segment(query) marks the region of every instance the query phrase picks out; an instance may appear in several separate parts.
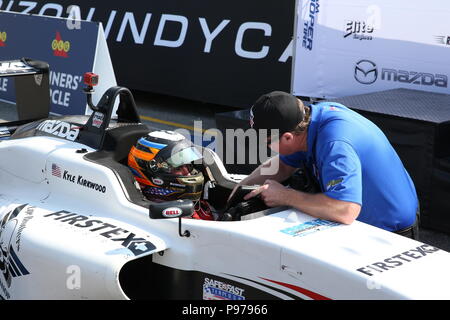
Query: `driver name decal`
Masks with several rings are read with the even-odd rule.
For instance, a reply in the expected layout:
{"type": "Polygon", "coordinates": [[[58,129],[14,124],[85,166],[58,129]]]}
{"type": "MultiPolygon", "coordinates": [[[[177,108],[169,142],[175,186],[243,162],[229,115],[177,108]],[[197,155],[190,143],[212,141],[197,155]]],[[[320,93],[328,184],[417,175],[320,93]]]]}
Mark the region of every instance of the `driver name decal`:
{"type": "Polygon", "coordinates": [[[85,178],[81,175],[76,175],[71,173],[67,170],[62,171],[61,167],[54,163],[52,163],[52,175],[54,176],[70,182],[92,190],[97,191],[101,193],[106,193],[107,188],[105,186],[89,180],[85,178]]]}
{"type": "Polygon", "coordinates": [[[430,245],[424,244],[417,247],[406,251],[391,257],[387,258],[380,262],[376,262],[360,268],[356,269],[357,271],[369,276],[374,276],[375,274],[382,273],[409,263],[440,250],[439,248],[430,245]]]}
{"type": "Polygon", "coordinates": [[[128,249],[136,256],[156,249],[155,245],[143,237],[139,237],[135,234],[129,231],[111,224],[103,222],[102,220],[94,219],[81,215],[63,210],[45,215],[44,217],[52,218],[62,223],[66,223],[78,228],[86,229],[92,232],[118,243],[123,247],[128,249]]]}

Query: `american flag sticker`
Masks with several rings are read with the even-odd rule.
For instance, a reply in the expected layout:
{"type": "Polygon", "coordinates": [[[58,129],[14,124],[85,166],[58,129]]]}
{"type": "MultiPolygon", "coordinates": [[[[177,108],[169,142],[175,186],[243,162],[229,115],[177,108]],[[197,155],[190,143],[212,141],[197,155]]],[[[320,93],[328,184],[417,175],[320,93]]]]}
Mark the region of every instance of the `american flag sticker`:
{"type": "Polygon", "coordinates": [[[52,175],[57,177],[60,178],[61,178],[61,168],[57,165],[53,163],[52,166],[52,175]]]}

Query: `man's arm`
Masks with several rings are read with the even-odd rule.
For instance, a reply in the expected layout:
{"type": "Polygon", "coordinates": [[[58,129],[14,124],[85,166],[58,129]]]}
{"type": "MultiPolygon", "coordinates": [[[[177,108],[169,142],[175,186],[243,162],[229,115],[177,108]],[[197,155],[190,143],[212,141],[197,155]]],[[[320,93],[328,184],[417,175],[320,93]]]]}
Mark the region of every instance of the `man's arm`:
{"type": "Polygon", "coordinates": [[[244,199],[247,200],[259,194],[266,205],[270,207],[283,206],[290,206],[310,215],[322,219],[334,221],[345,224],[351,224],[359,215],[361,208],[359,204],[351,202],[338,200],[329,197],[322,193],[315,194],[311,194],[287,188],[275,181],[271,180],[267,180],[264,185],[248,194],[244,199]]]}
{"type": "Polygon", "coordinates": [[[322,193],[314,194],[309,194],[291,189],[287,191],[287,205],[291,206],[303,212],[315,217],[327,220],[335,221],[344,224],[351,224],[358,216],[362,207],[356,203],[338,200],[329,197],[322,193]]]}
{"type": "Polygon", "coordinates": [[[287,179],[295,172],[296,168],[287,165],[280,160],[278,155],[269,159],[257,168],[250,174],[245,178],[238,183],[230,194],[229,198],[230,200],[238,186],[243,185],[262,185],[268,179],[276,181],[281,182],[287,179]]]}
{"type": "Polygon", "coordinates": [[[278,155],[269,159],[257,168],[250,174],[239,183],[241,185],[262,185],[268,179],[276,181],[281,182],[287,179],[295,172],[296,168],[290,166],[281,161],[278,155]]]}

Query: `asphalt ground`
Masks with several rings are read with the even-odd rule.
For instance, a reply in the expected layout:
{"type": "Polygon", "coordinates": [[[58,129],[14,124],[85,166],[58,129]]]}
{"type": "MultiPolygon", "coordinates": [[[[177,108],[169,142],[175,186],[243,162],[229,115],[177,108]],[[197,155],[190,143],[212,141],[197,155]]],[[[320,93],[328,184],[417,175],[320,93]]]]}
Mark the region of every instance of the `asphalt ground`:
{"type": "MultiPolygon", "coordinates": [[[[216,128],[215,117],[216,113],[231,111],[236,111],[232,107],[228,107],[217,105],[198,102],[163,95],[140,92],[133,92],[138,109],[142,122],[148,126],[150,130],[167,130],[184,129],[193,136],[198,135],[202,135],[207,129],[216,128]]],[[[450,252],[450,233],[445,233],[427,229],[420,228],[420,241],[450,252]]],[[[12,121],[17,120],[17,115],[15,105],[0,102],[0,127],[2,122],[12,121]]]]}

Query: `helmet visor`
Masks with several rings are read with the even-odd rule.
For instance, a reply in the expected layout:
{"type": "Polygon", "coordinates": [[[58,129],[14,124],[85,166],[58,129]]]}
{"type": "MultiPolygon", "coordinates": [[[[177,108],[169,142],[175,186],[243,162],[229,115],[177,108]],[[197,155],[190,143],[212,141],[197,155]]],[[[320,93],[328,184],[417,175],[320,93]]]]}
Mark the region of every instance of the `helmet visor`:
{"type": "Polygon", "coordinates": [[[190,147],[182,150],[172,155],[167,161],[167,163],[171,166],[175,168],[186,164],[189,164],[194,161],[198,160],[202,158],[202,154],[195,148],[194,147],[190,147]]]}

